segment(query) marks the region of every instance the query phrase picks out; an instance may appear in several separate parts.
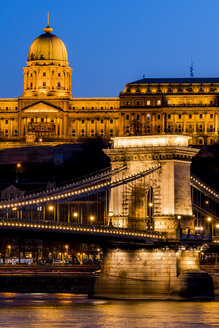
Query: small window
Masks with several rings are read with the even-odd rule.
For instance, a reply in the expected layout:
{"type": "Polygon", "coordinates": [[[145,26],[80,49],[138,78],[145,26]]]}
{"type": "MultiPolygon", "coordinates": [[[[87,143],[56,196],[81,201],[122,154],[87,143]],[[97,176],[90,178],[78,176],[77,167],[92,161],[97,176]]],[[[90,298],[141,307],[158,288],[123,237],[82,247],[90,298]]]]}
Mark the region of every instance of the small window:
{"type": "Polygon", "coordinates": [[[31,122],[34,122],[34,118],[31,118],[31,122]]]}
{"type": "Polygon", "coordinates": [[[82,124],[86,123],[84,122],[86,121],[82,120],[82,124]]]}
{"type": "Polygon", "coordinates": [[[181,119],[182,117],[181,113],[180,115],[179,113],[178,118],[181,119]]]}
{"type": "Polygon", "coordinates": [[[213,139],[210,139],[209,142],[211,145],[214,143],[213,139]]]}
{"type": "Polygon", "coordinates": [[[201,139],[199,139],[199,145],[203,145],[203,140],[201,139]]]}
{"type": "Polygon", "coordinates": [[[91,123],[92,124],[94,124],[94,120],[92,118],[91,123]]]}
{"type": "Polygon", "coordinates": [[[146,130],[147,133],[150,133],[151,129],[150,130],[150,125],[147,125],[146,130]]]}
{"type": "Polygon", "coordinates": [[[75,110],[75,106],[73,106],[72,109],[75,110]]]}
{"type": "Polygon", "coordinates": [[[151,102],[150,100],[147,100],[147,106],[150,106],[151,102]]]}
{"type": "Polygon", "coordinates": [[[212,101],[211,99],[210,104],[213,105],[214,103],[213,99],[212,101]]]}
{"type": "Polygon", "coordinates": [[[32,73],[31,72],[30,77],[32,77],[32,73]]]}
{"type": "Polygon", "coordinates": [[[168,131],[169,133],[172,132],[172,128],[171,125],[168,125],[168,131]]]}
{"type": "Polygon", "coordinates": [[[110,122],[110,124],[113,124],[113,119],[111,119],[110,122]]]}
{"type": "Polygon", "coordinates": [[[168,100],[168,105],[171,105],[172,101],[171,103],[171,100],[168,100]]]}
{"type": "Polygon", "coordinates": [[[140,105],[140,101],[137,101],[136,104],[138,107],[140,105]]]}
{"type": "Polygon", "coordinates": [[[19,108],[16,106],[15,109],[16,110],[19,108]]]}
{"type": "Polygon", "coordinates": [[[182,125],[180,125],[182,124],[178,125],[178,132],[182,132],[182,125]]]}
{"type": "Polygon", "coordinates": [[[113,137],[113,130],[111,128],[110,133],[110,137],[113,137]]]}
{"type": "Polygon", "coordinates": [[[126,116],[126,120],[130,120],[128,119],[130,118],[128,114],[126,116]]]}
{"type": "Polygon", "coordinates": [[[91,136],[94,136],[94,130],[92,128],[91,132],[91,136]]]}
{"type": "Polygon", "coordinates": [[[199,132],[203,132],[203,125],[199,125],[199,132]]]}
{"type": "Polygon", "coordinates": [[[44,122],[44,118],[41,118],[41,122],[44,122]]]}
{"type": "Polygon", "coordinates": [[[157,117],[158,121],[161,117],[160,114],[158,114],[157,117]]]}
{"type": "Polygon", "coordinates": [[[126,133],[129,133],[129,126],[126,126],[126,133]]]}
{"type": "Polygon", "coordinates": [[[111,105],[110,109],[112,110],[113,108],[111,105]]]}
{"type": "Polygon", "coordinates": [[[192,119],[192,114],[189,114],[189,119],[192,119]]]}
{"type": "Polygon", "coordinates": [[[46,82],[43,82],[43,88],[47,87],[46,86],[46,82]]]}
{"type": "Polygon", "coordinates": [[[126,101],[126,106],[129,106],[129,101],[126,101]]]}
{"type": "Polygon", "coordinates": [[[8,137],[8,130],[5,130],[5,137],[8,137]]]}
{"type": "Polygon", "coordinates": [[[104,109],[102,105],[101,110],[103,110],[104,109]]]}
{"type": "Polygon", "coordinates": [[[57,84],[57,89],[61,89],[61,83],[59,81],[57,84]]]}
{"type": "Polygon", "coordinates": [[[161,100],[157,100],[157,104],[158,106],[161,105],[161,100]]]}
{"type": "Polygon", "coordinates": [[[101,129],[100,132],[100,136],[103,137],[103,129],[101,129]]]}
{"type": "Polygon", "coordinates": [[[92,111],[94,108],[95,107],[91,107],[92,111]]]}
{"type": "Polygon", "coordinates": [[[6,110],[8,110],[8,107],[6,107],[6,110]]]}
{"type": "Polygon", "coordinates": [[[32,88],[32,84],[33,85],[31,81],[30,86],[30,88],[32,88]]]}
{"type": "Polygon", "coordinates": [[[58,73],[58,77],[61,77],[61,73],[58,73]]]}
{"type": "Polygon", "coordinates": [[[209,132],[213,132],[214,131],[213,126],[214,125],[210,125],[209,128],[209,132]]]}
{"type": "Polygon", "coordinates": [[[210,114],[210,118],[212,119],[213,118],[213,114],[210,114]]]}
{"type": "Polygon", "coordinates": [[[5,124],[8,124],[8,120],[5,120],[5,124]]]}
{"type": "Polygon", "coordinates": [[[168,114],[168,119],[171,119],[171,114],[168,114]]]}
{"type": "Polygon", "coordinates": [[[53,119],[50,120],[52,124],[54,121],[54,119],[53,119]]]}
{"type": "Polygon", "coordinates": [[[84,129],[82,129],[81,132],[81,136],[84,136],[84,129]]]}
{"type": "Polygon", "coordinates": [[[17,136],[18,136],[18,130],[14,130],[14,135],[17,136]]]}
{"type": "Polygon", "coordinates": [[[157,128],[157,132],[160,133],[161,129],[160,125],[158,125],[157,128]]]}
{"type": "Polygon", "coordinates": [[[72,135],[74,138],[75,134],[75,129],[73,129],[72,131],[72,135]]]}
{"type": "Polygon", "coordinates": [[[46,72],[43,72],[43,76],[46,76],[46,72]]]}
{"type": "Polygon", "coordinates": [[[101,124],[105,123],[104,122],[103,118],[102,120],[101,118],[101,124]]]}
{"type": "Polygon", "coordinates": [[[202,113],[201,115],[200,113],[199,118],[202,119],[203,117],[202,113]]]}
{"type": "Polygon", "coordinates": [[[140,115],[138,114],[137,113],[136,119],[139,120],[140,119],[140,115]]]}

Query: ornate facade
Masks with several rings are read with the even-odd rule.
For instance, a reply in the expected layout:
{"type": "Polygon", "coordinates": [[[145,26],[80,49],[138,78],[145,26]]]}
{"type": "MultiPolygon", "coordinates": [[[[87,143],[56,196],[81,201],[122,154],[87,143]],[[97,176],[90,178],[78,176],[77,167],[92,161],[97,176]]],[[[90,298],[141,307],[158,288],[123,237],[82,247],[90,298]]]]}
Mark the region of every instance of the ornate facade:
{"type": "Polygon", "coordinates": [[[73,98],[71,91],[71,78],[72,70],[69,66],[67,50],[63,42],[52,33],[52,29],[48,24],[42,35],[35,39],[29,49],[27,65],[24,69],[24,90],[22,96],[17,99],[0,99],[0,141],[33,142],[42,141],[53,142],[75,142],[84,138],[100,136],[106,139],[117,136],[161,134],[180,134],[193,136],[190,143],[196,145],[213,144],[218,142],[218,126],[219,78],[186,78],[152,79],[144,78],[138,81],[127,84],[124,90],[117,98],[73,98]]]}

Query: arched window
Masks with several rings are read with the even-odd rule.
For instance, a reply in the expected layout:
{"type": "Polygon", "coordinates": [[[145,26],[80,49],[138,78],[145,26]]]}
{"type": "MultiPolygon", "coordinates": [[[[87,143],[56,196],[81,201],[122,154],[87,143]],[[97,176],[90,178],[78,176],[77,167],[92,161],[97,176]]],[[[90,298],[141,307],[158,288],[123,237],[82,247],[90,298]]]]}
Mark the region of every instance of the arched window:
{"type": "Polygon", "coordinates": [[[61,89],[61,83],[59,81],[57,84],[57,89],[61,89]]]}
{"type": "Polygon", "coordinates": [[[43,82],[43,88],[46,88],[46,82],[43,82]]]}

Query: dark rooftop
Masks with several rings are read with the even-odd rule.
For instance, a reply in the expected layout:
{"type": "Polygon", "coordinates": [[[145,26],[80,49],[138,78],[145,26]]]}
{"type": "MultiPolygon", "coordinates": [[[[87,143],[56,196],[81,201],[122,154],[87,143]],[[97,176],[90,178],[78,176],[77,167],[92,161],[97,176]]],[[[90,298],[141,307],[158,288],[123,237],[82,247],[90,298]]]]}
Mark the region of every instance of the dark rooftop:
{"type": "Polygon", "coordinates": [[[169,83],[167,84],[174,83],[214,83],[219,83],[219,78],[143,78],[141,79],[127,84],[156,84],[169,83]]]}

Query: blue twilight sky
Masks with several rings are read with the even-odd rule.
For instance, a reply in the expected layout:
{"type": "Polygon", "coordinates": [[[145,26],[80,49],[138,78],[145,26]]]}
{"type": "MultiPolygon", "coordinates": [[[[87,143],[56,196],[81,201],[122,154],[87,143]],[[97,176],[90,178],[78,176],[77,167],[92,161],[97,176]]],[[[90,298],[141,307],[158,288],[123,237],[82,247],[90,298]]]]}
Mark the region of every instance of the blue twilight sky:
{"type": "Polygon", "coordinates": [[[72,76],[72,92],[75,97],[88,97],[117,96],[124,87],[126,83],[141,78],[144,73],[146,77],[188,77],[191,55],[193,57],[195,77],[219,77],[219,0],[95,0],[10,0],[6,1],[0,0],[0,26],[1,36],[0,69],[1,74],[0,85],[0,97],[18,97],[23,91],[23,67],[25,66],[29,47],[31,43],[38,35],[43,33],[47,18],[47,11],[50,10],[50,25],[54,28],[53,33],[62,39],[67,48],[70,65],[73,69],[72,76]]]}

